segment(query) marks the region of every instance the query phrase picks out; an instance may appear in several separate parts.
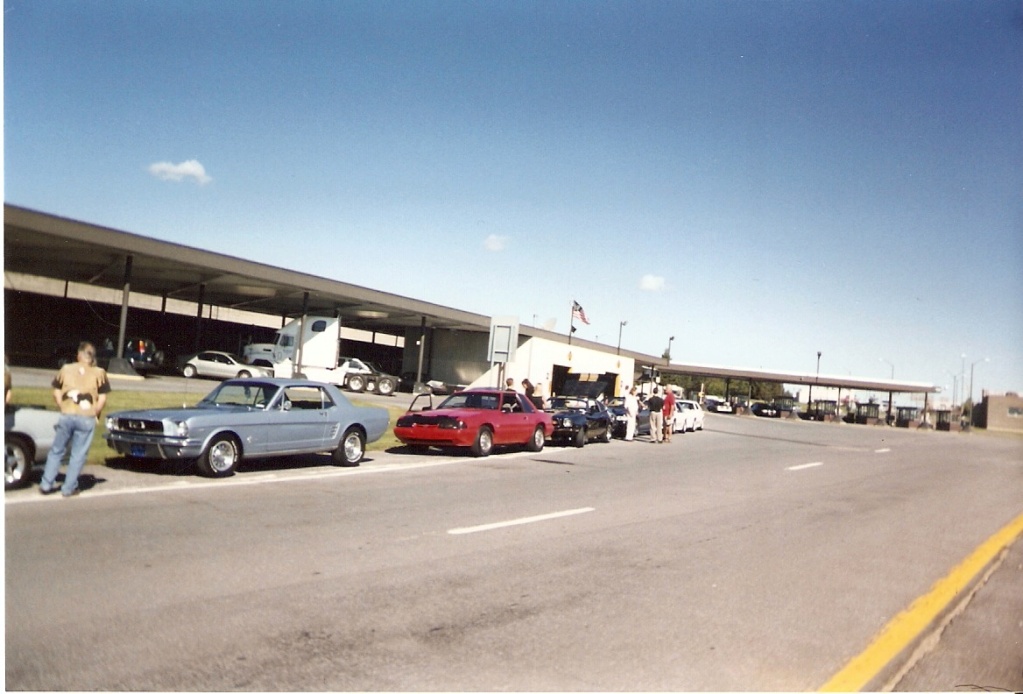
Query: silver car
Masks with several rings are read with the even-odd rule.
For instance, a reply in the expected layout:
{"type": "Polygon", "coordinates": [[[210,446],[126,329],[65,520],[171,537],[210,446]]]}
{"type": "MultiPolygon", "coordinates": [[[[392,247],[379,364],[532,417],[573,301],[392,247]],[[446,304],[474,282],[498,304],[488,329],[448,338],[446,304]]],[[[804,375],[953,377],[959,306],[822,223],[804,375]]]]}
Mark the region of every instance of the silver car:
{"type": "Polygon", "coordinates": [[[264,367],[243,363],[232,355],[226,352],[207,350],[198,353],[185,362],[181,369],[183,375],[188,378],[199,376],[227,379],[232,378],[246,378],[256,376],[273,376],[272,372],[264,367]]]}
{"type": "Polygon", "coordinates": [[[27,485],[33,468],[44,463],[55,437],[55,427],[60,417],[60,412],[34,407],[8,407],[5,410],[5,490],[27,485]]]}
{"type": "Polygon", "coordinates": [[[201,473],[211,477],[223,477],[233,474],[242,459],[263,458],[332,451],[334,461],[343,466],[356,466],[363,459],[366,444],[380,438],[389,427],[389,413],[385,408],[353,406],[334,385],[300,379],[250,378],[225,381],[193,407],[181,409],[138,410],[113,413],[106,419],[108,445],[121,455],[144,459],[196,460],[201,473]]]}

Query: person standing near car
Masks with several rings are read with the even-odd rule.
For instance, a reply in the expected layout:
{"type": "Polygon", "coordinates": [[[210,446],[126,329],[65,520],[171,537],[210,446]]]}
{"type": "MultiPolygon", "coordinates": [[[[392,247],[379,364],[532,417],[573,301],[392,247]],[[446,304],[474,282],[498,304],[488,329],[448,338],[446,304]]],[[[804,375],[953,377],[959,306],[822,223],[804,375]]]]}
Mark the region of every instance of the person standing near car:
{"type": "Polygon", "coordinates": [[[667,387],[665,394],[663,407],[664,429],[664,440],[669,443],[671,442],[676,411],[676,402],[673,391],[667,387]]]}
{"type": "Polygon", "coordinates": [[[639,410],[639,401],[637,395],[637,389],[633,385],[627,392],[624,398],[624,406],[626,414],[626,426],[625,441],[633,441],[637,426],[637,418],[639,410]]]}
{"type": "Polygon", "coordinates": [[[53,397],[62,415],[55,428],[55,437],[46,461],[40,487],[42,495],[56,492],[55,483],[62,461],[70,445],[70,456],[64,481],[60,490],[64,498],[78,494],[78,478],[86,460],[98,420],[106,403],[106,394],[111,391],[105,370],[95,365],[95,348],[92,343],[83,341],[78,346],[76,362],[62,366],[53,382],[53,397]]]}
{"type": "Polygon", "coordinates": [[[664,422],[663,410],[664,404],[664,399],[659,395],[660,391],[659,387],[655,387],[651,396],[647,401],[647,405],[649,409],[650,415],[649,423],[651,436],[654,443],[662,443],[664,434],[663,430],[664,422]]]}

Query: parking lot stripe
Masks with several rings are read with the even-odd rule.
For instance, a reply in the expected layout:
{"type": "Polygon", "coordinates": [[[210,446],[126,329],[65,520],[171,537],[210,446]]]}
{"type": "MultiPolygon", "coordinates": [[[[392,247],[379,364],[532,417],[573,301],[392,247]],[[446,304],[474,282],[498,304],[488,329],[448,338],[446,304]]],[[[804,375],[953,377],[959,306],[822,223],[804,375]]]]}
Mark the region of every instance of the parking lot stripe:
{"type": "Polygon", "coordinates": [[[788,471],[796,471],[818,467],[825,464],[822,462],[814,462],[810,463],[788,467],[785,469],[788,471]]]}
{"type": "Polygon", "coordinates": [[[847,665],[819,689],[823,692],[861,691],[897,656],[929,627],[954,600],[963,597],[965,591],[979,574],[1007,547],[1023,535],[1023,513],[983,543],[947,575],[936,583],[928,593],[916,599],[908,608],[897,615],[884,627],[863,652],[851,660],[847,665]]]}
{"type": "Polygon", "coordinates": [[[881,449],[877,449],[873,452],[878,453],[887,453],[891,451],[891,449],[889,448],[879,448],[881,449]]]}
{"type": "Polygon", "coordinates": [[[452,535],[460,535],[492,530],[513,526],[527,524],[561,518],[591,512],[595,510],[592,506],[576,509],[527,517],[506,521],[467,527],[451,529],[446,532],[452,535]]]}

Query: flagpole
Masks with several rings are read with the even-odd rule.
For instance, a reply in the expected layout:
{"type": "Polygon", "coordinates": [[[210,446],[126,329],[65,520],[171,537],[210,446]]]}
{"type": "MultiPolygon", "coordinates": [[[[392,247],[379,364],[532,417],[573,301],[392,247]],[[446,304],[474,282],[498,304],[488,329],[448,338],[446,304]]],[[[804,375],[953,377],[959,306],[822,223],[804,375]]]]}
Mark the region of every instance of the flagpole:
{"type": "Polygon", "coordinates": [[[570,327],[568,335],[568,344],[571,345],[572,343],[572,335],[574,331],[575,300],[573,300],[572,306],[570,312],[570,327]]]}

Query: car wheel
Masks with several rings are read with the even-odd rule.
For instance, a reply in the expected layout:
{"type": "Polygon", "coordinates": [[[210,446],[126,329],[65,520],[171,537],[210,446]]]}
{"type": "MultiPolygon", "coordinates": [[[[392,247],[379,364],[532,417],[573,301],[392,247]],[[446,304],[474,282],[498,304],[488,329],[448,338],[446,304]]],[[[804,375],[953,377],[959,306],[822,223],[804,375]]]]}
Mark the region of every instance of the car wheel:
{"type": "Polygon", "coordinates": [[[365,451],[365,435],[358,427],[350,427],[344,434],[338,447],[333,453],[333,457],[336,463],[345,467],[350,467],[357,466],[363,458],[365,451]]]}
{"type": "Polygon", "coordinates": [[[28,483],[33,458],[31,448],[25,441],[18,437],[13,436],[5,439],[5,489],[13,489],[23,486],[28,483]]]}
{"type": "Polygon", "coordinates": [[[483,426],[478,430],[476,438],[471,448],[473,455],[477,457],[486,457],[492,452],[493,446],[493,431],[487,426],[483,426]]]}
{"type": "Polygon", "coordinates": [[[604,436],[599,441],[606,443],[610,443],[613,437],[613,430],[610,424],[608,424],[605,430],[604,436]]]}
{"type": "Polygon", "coordinates": [[[238,378],[249,378],[251,377],[251,373],[247,370],[241,370],[237,375],[238,378]]]}
{"type": "Polygon", "coordinates": [[[198,459],[198,466],[202,474],[211,477],[224,477],[232,475],[235,471],[240,459],[239,443],[231,434],[220,434],[214,437],[198,459]]]}
{"type": "Polygon", "coordinates": [[[538,452],[543,449],[545,442],[545,435],[543,425],[537,426],[533,433],[531,438],[527,445],[527,449],[532,452],[538,452]]]}
{"type": "Polygon", "coordinates": [[[573,443],[574,447],[583,447],[587,443],[587,439],[585,427],[581,427],[577,432],[574,438],[573,443]]]}
{"type": "Polygon", "coordinates": [[[366,386],[366,382],[365,378],[359,375],[354,375],[349,377],[346,384],[349,390],[356,392],[362,392],[366,386]]]}
{"type": "Polygon", "coordinates": [[[388,396],[394,393],[396,389],[396,383],[394,379],[390,378],[383,378],[378,380],[377,385],[377,392],[381,395],[388,396]]]}
{"type": "Polygon", "coordinates": [[[196,367],[190,364],[186,364],[183,368],[182,372],[185,378],[190,378],[194,377],[197,373],[196,367]]]}

